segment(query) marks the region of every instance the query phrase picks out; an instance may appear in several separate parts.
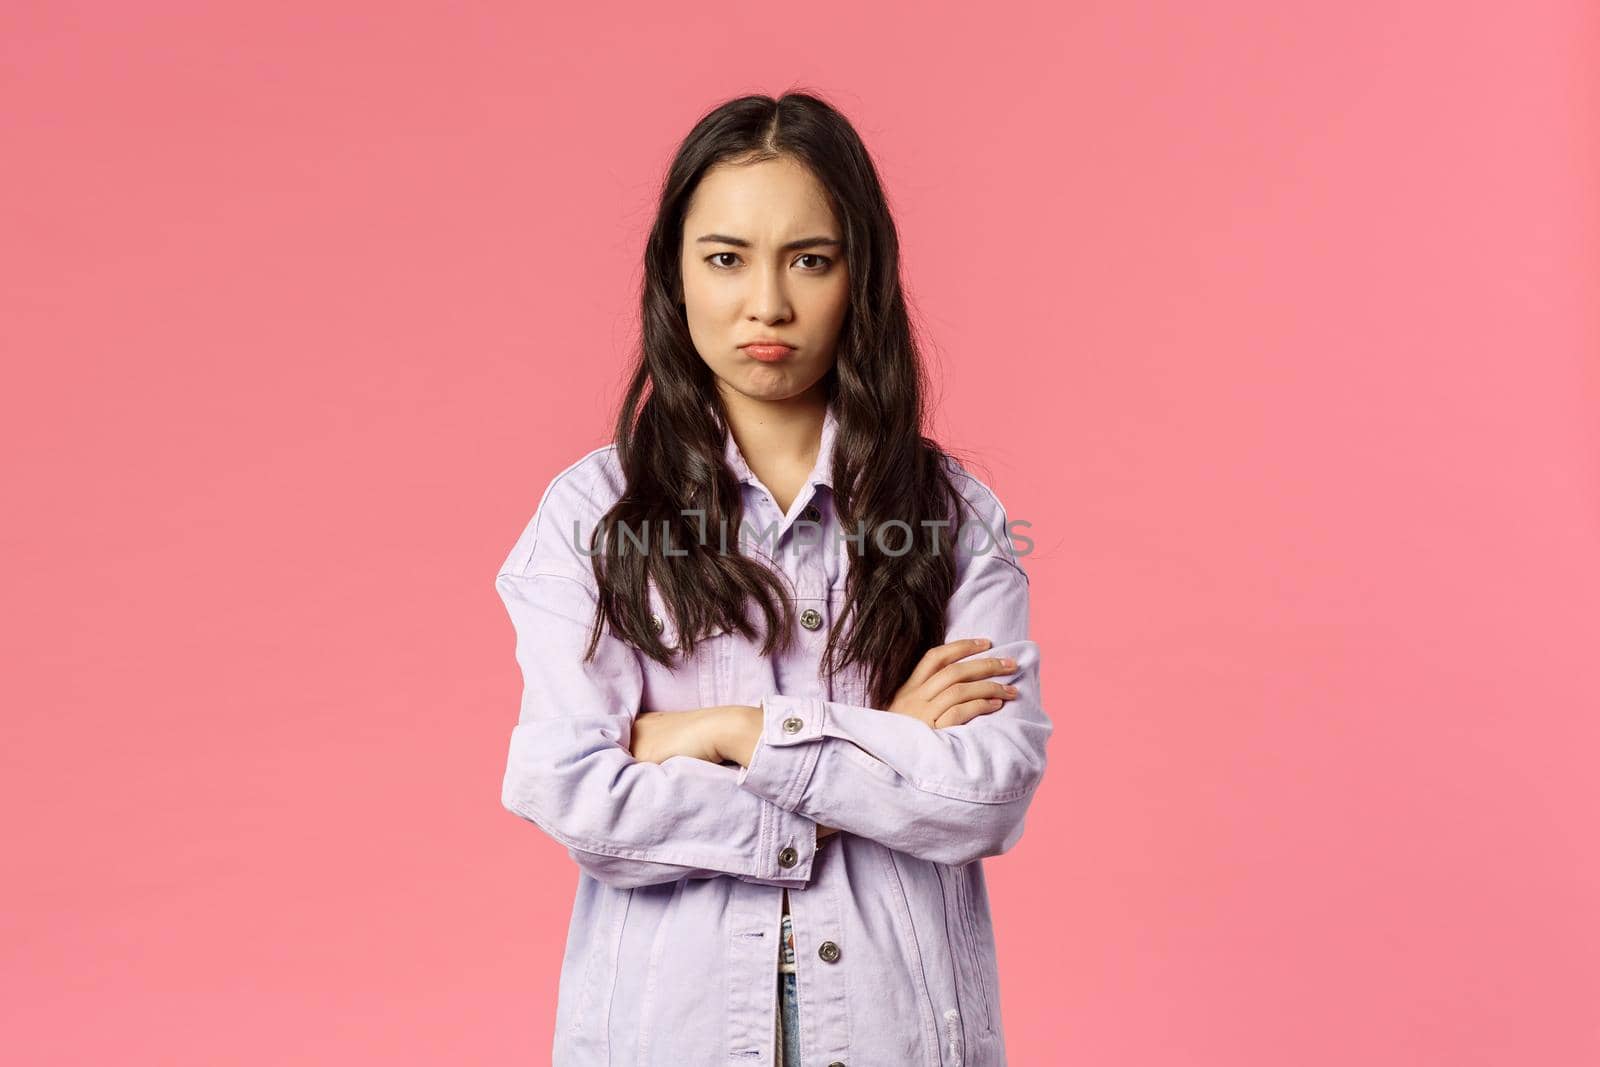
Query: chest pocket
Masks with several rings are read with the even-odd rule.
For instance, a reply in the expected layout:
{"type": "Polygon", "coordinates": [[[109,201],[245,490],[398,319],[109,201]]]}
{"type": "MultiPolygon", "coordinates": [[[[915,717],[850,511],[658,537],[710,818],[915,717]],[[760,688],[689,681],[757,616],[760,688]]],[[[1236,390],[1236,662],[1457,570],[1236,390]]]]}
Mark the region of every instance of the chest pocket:
{"type": "Polygon", "coordinates": [[[701,637],[692,655],[682,656],[680,636],[655,580],[648,582],[649,612],[662,642],[675,652],[674,666],[669,668],[639,653],[644,675],[643,711],[684,711],[727,703],[728,679],[731,673],[732,636],[724,627],[718,627],[701,637]]]}

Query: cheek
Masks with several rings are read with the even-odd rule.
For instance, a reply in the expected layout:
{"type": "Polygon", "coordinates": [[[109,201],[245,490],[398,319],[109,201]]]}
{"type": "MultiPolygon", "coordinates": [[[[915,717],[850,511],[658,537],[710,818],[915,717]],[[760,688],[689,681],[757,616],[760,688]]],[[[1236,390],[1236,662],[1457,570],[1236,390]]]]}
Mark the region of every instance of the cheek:
{"type": "Polygon", "coordinates": [[[742,356],[733,347],[732,336],[727,329],[714,321],[707,322],[704,316],[698,317],[691,312],[689,324],[690,341],[702,364],[708,369],[712,376],[725,382],[736,381],[741,373],[740,367],[742,356]]]}
{"type": "Polygon", "coordinates": [[[842,323],[848,311],[850,294],[848,282],[842,279],[830,295],[828,310],[830,320],[836,328],[842,323]]]}
{"type": "Polygon", "coordinates": [[[684,287],[686,311],[691,329],[701,336],[726,335],[732,322],[737,321],[739,302],[738,294],[729,287],[689,282],[684,287]]]}
{"type": "Polygon", "coordinates": [[[688,306],[687,317],[687,324],[692,340],[703,355],[710,353],[714,356],[721,351],[728,336],[727,327],[718,317],[714,309],[708,308],[703,304],[697,305],[691,302],[688,306]]]}

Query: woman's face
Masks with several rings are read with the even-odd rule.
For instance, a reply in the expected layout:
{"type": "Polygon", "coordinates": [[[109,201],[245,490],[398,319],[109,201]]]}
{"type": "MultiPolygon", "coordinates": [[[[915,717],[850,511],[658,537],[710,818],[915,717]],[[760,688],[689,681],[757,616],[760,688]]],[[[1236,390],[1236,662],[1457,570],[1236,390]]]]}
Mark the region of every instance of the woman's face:
{"type": "Polygon", "coordinates": [[[689,331],[696,349],[712,371],[725,398],[730,391],[755,400],[782,401],[805,393],[822,380],[834,363],[836,342],[849,304],[849,285],[841,231],[822,186],[805,166],[787,158],[743,165],[721,164],[707,171],[693,194],[685,220],[680,265],[689,331]],[[741,345],[773,338],[793,347],[775,352],[751,351],[741,345]]]}

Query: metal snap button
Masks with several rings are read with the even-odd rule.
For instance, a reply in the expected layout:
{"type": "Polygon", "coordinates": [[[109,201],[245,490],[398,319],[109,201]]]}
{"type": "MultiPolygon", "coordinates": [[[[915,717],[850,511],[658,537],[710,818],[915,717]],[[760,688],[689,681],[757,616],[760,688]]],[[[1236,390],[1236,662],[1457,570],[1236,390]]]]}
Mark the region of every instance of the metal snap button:
{"type": "Polygon", "coordinates": [[[800,615],[800,622],[802,626],[808,630],[815,630],[822,624],[822,616],[818,611],[812,608],[807,608],[800,615]]]}
{"type": "Polygon", "coordinates": [[[660,634],[664,632],[664,621],[659,615],[652,613],[651,618],[652,625],[656,633],[660,634]]]}
{"type": "Polygon", "coordinates": [[[799,858],[797,850],[792,847],[785,846],[778,854],[778,862],[781,867],[788,868],[795,866],[799,858]]]}
{"type": "Polygon", "coordinates": [[[823,941],[819,947],[818,952],[820,958],[826,962],[834,962],[839,958],[840,952],[838,947],[833,941],[823,941]]]}
{"type": "Polygon", "coordinates": [[[785,719],[781,725],[785,733],[792,734],[796,733],[803,727],[804,723],[801,718],[792,716],[785,719]]]}

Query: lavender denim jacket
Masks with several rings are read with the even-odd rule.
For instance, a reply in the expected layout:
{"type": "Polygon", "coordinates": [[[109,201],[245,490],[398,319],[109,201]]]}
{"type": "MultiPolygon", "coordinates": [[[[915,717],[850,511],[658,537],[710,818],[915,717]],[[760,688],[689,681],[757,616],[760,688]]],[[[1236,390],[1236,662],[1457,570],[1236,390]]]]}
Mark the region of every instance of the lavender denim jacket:
{"type": "MultiPolygon", "coordinates": [[[[553,478],[495,581],[512,619],[524,687],[502,787],[502,804],[562,844],[580,869],[560,974],[553,1059],[555,1065],[772,1065],[782,890],[788,890],[796,943],[803,1063],[808,1067],[989,1067],[1006,1063],[993,932],[981,860],[1014,847],[1043,772],[1052,725],[1041,707],[1038,646],[1029,637],[1029,583],[1010,544],[1003,507],[992,491],[951,460],[955,483],[995,540],[972,529],[958,539],[958,586],[949,605],[947,640],[986,635],[995,645],[979,655],[1014,657],[1019,694],[995,712],[943,729],[864,705],[865,675],[855,666],[828,678],[818,668],[829,625],[840,610],[850,553],[831,508],[831,451],[838,425],[830,408],[815,468],[785,516],[728,436],[725,459],[742,484],[749,538],[794,585],[799,651],[771,659],[737,632],[714,633],[673,671],[650,660],[605,629],[593,663],[582,663],[596,599],[590,562],[580,548],[624,487],[613,445],[593,450],[553,478]],[[628,749],[636,712],[684,710],[726,704],[760,705],[765,729],[747,768],[679,756],[658,764],[633,760],[628,749]],[[816,824],[839,828],[817,848],[816,824]]],[[[677,638],[658,590],[649,589],[650,605],[669,647],[677,638]]]]}

